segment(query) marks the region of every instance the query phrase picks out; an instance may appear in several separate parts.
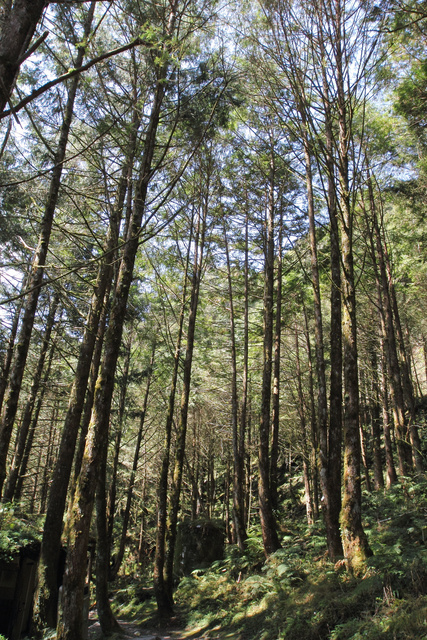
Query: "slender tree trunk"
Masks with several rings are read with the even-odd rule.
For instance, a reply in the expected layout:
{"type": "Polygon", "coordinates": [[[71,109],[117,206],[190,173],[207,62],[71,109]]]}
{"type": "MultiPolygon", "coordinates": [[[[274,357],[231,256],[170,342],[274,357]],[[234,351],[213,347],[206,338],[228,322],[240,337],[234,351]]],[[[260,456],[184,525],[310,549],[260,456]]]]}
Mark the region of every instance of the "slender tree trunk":
{"type": "Polygon", "coordinates": [[[384,337],[381,342],[381,356],[382,390],[383,424],[384,440],[386,463],[386,484],[387,488],[396,483],[398,480],[393,458],[393,450],[391,434],[390,419],[390,415],[388,397],[387,370],[386,360],[387,360],[385,340],[384,337]]]}
{"type": "Polygon", "coordinates": [[[353,235],[354,214],[352,210],[349,183],[349,154],[351,114],[348,110],[348,98],[345,92],[345,75],[349,72],[343,50],[346,43],[345,37],[343,7],[341,0],[336,0],[333,4],[334,53],[337,75],[337,97],[339,134],[338,139],[338,172],[340,193],[341,223],[342,293],[343,310],[342,319],[344,396],[344,484],[341,517],[342,541],[345,556],[351,569],[359,572],[368,556],[372,554],[362,524],[361,516],[360,447],[359,421],[360,415],[359,397],[355,278],[354,274],[353,235]]]}
{"type": "MultiPolygon", "coordinates": [[[[198,515],[200,506],[199,484],[200,468],[200,460],[199,425],[197,421],[193,421],[193,428],[192,451],[191,480],[192,487],[191,506],[191,516],[192,520],[196,519],[198,515]]],[[[229,474],[229,461],[227,457],[227,478],[229,474]]],[[[229,477],[226,481],[229,482],[229,477]]],[[[228,497],[224,499],[227,501],[228,497]]],[[[228,486],[227,490],[229,490],[228,486]]],[[[226,526],[228,526],[227,522],[226,526]]]]}
{"type": "Polygon", "coordinates": [[[422,334],[423,348],[424,364],[424,368],[425,380],[427,384],[427,338],[425,334],[422,334]]]}
{"type": "Polygon", "coordinates": [[[77,449],[74,458],[74,470],[70,487],[70,494],[73,495],[83,459],[86,438],[88,431],[95,392],[95,387],[101,360],[104,336],[108,317],[111,288],[113,283],[110,278],[107,284],[102,309],[100,315],[97,334],[91,362],[88,384],[80,425],[80,431],[77,445],[77,449]]]}
{"type": "MultiPolygon", "coordinates": [[[[146,563],[147,544],[146,537],[146,516],[147,510],[145,505],[147,497],[147,466],[148,465],[144,464],[144,474],[142,482],[142,493],[141,502],[142,506],[140,518],[140,528],[138,550],[138,562],[140,566],[145,567],[146,563]]],[[[144,463],[146,460],[146,448],[145,446],[144,455],[144,463]]]]}
{"type": "Polygon", "coordinates": [[[298,410],[300,419],[303,447],[303,468],[305,495],[307,521],[310,526],[314,521],[313,514],[313,507],[312,494],[310,484],[310,476],[309,459],[307,439],[306,411],[306,404],[303,391],[301,376],[301,370],[298,333],[297,326],[295,325],[296,369],[296,371],[298,394],[298,410]]]}
{"type": "Polygon", "coordinates": [[[232,377],[231,386],[231,409],[232,431],[233,453],[233,518],[236,541],[239,548],[243,551],[246,537],[246,533],[244,511],[244,462],[241,456],[240,437],[239,431],[238,410],[237,373],[235,329],[235,317],[233,295],[231,266],[230,261],[228,239],[224,222],[224,236],[226,255],[228,283],[230,318],[231,362],[231,373],[232,377]]]}
{"type": "Polygon", "coordinates": [[[269,555],[281,547],[279,540],[276,521],[271,498],[270,481],[270,461],[269,450],[272,371],[273,327],[274,281],[274,216],[275,204],[274,199],[275,177],[274,157],[270,161],[270,170],[265,230],[264,298],[263,320],[264,324],[262,388],[258,454],[259,472],[258,493],[262,535],[265,555],[269,555]]]}
{"type": "MultiPolygon", "coordinates": [[[[340,499],[338,489],[335,485],[332,489],[329,477],[330,466],[329,459],[328,417],[326,379],[326,371],[324,353],[324,338],[317,251],[312,171],[311,162],[311,151],[307,131],[304,135],[304,149],[306,169],[306,178],[308,201],[308,209],[311,264],[311,275],[314,298],[315,336],[315,349],[318,390],[317,407],[317,416],[319,439],[320,476],[320,485],[322,493],[322,510],[325,523],[328,552],[331,560],[343,554],[340,539],[339,519],[337,517],[337,503],[340,499]]],[[[304,127],[308,126],[304,122],[304,127]]]]}
{"type": "Polygon", "coordinates": [[[281,334],[282,312],[282,252],[283,230],[283,207],[280,208],[279,230],[277,260],[276,312],[275,325],[274,348],[273,383],[272,410],[271,445],[270,464],[270,486],[272,503],[273,509],[277,510],[279,505],[278,492],[278,469],[279,447],[279,429],[280,407],[280,381],[281,359],[281,334]]]}
{"type": "MultiPolygon", "coordinates": [[[[158,78],[154,93],[153,102],[145,139],[138,186],[127,241],[124,247],[105,340],[104,355],[97,382],[93,409],[82,467],[73,501],[67,557],[67,568],[64,578],[62,603],[63,615],[57,627],[57,640],[80,640],[85,572],[84,561],[87,551],[91,517],[94,499],[94,486],[99,467],[99,458],[105,439],[108,435],[109,419],[114,383],[115,370],[119,353],[128,298],[139,241],[139,236],[145,210],[148,185],[152,175],[152,166],[157,132],[163,100],[166,88],[167,64],[165,63],[158,70],[158,78]]],[[[171,37],[175,25],[178,0],[171,4],[167,30],[167,36],[171,37]]]]}
{"type": "Polygon", "coordinates": [[[43,477],[41,486],[40,499],[39,514],[43,514],[45,513],[48,490],[48,480],[53,464],[54,452],[53,454],[54,446],[54,430],[58,416],[58,402],[55,402],[49,423],[49,432],[47,442],[46,452],[43,457],[45,461],[43,467],[43,477]]]}
{"type": "Polygon", "coordinates": [[[48,316],[46,320],[46,325],[38,361],[36,369],[19,430],[16,449],[5,487],[3,498],[5,502],[9,502],[13,498],[20,468],[25,449],[34,408],[42,377],[43,370],[47,353],[50,345],[50,340],[55,321],[56,312],[59,302],[59,297],[56,295],[52,301],[48,316]]]}
{"type": "Polygon", "coordinates": [[[35,410],[32,416],[32,420],[30,425],[23,455],[13,498],[15,502],[20,502],[24,480],[26,476],[29,460],[33,445],[34,437],[38,423],[39,416],[43,402],[44,396],[47,389],[52,363],[56,348],[56,344],[54,342],[51,346],[47,365],[43,380],[41,385],[41,389],[35,410]]]}
{"type": "Polygon", "coordinates": [[[244,274],[244,326],[243,330],[244,334],[243,357],[242,390],[242,396],[240,416],[240,433],[239,452],[243,467],[243,476],[241,480],[244,493],[244,522],[248,523],[248,512],[247,505],[248,501],[247,480],[245,470],[245,460],[246,456],[245,439],[247,428],[248,385],[249,357],[249,236],[249,221],[247,211],[245,218],[245,251],[244,274]]]}
{"type": "Polygon", "coordinates": [[[111,635],[115,632],[120,632],[121,628],[112,612],[109,599],[109,587],[108,582],[109,576],[110,550],[107,529],[107,497],[106,479],[107,475],[108,440],[106,437],[103,445],[103,449],[100,454],[100,462],[97,482],[95,502],[97,539],[96,542],[96,605],[99,622],[102,630],[103,636],[107,637],[111,635]]]}
{"type": "MultiPolygon", "coordinates": [[[[4,397],[7,387],[9,373],[12,361],[15,342],[18,331],[19,321],[24,302],[23,298],[20,298],[18,305],[15,311],[9,336],[7,348],[5,354],[3,367],[0,382],[0,413],[2,409],[4,397]]],[[[26,275],[22,287],[22,291],[26,290],[27,277],[26,275]]]]}
{"type": "Polygon", "coordinates": [[[170,508],[166,533],[167,549],[164,568],[164,584],[169,603],[173,603],[173,569],[179,507],[180,503],[181,487],[186,438],[189,400],[196,320],[202,271],[203,257],[207,219],[207,208],[208,204],[207,200],[200,205],[198,227],[195,240],[195,250],[190,305],[187,335],[186,353],[183,368],[183,384],[180,411],[180,421],[178,426],[175,459],[170,500],[170,508]]]}
{"type": "Polygon", "coordinates": [[[362,416],[360,416],[359,428],[359,432],[361,453],[361,458],[363,466],[365,478],[366,491],[370,492],[372,491],[372,487],[370,479],[369,472],[368,462],[366,448],[365,437],[365,433],[364,433],[362,416]]]}
{"type": "MultiPolygon", "coordinates": [[[[409,473],[412,462],[410,447],[407,441],[406,436],[408,426],[405,414],[405,403],[397,347],[390,291],[383,245],[379,223],[372,181],[368,167],[368,177],[367,181],[373,234],[370,235],[371,251],[377,284],[381,323],[386,349],[387,362],[394,419],[398,438],[397,443],[400,475],[405,476],[409,473]]],[[[368,229],[372,228],[367,219],[368,229]]]]}
{"type": "MultiPolygon", "coordinates": [[[[131,351],[133,336],[133,328],[131,328],[125,350],[123,371],[120,388],[118,412],[118,417],[116,427],[113,462],[112,466],[111,481],[108,499],[107,512],[107,534],[109,543],[110,553],[113,540],[113,530],[116,506],[117,478],[118,468],[123,430],[123,421],[126,405],[126,400],[129,372],[131,356],[131,351]]],[[[114,578],[112,572],[109,579],[113,582],[114,578]]],[[[115,571],[112,567],[111,571],[115,571]]]]}
{"type": "Polygon", "coordinates": [[[313,494],[313,516],[314,520],[318,520],[319,514],[318,469],[318,436],[316,415],[315,406],[314,385],[313,378],[312,352],[308,320],[305,305],[303,305],[304,315],[304,330],[307,349],[307,356],[309,379],[310,416],[310,426],[311,448],[310,459],[311,483],[313,494]]]}
{"type": "Polygon", "coordinates": [[[145,419],[148,403],[150,387],[154,365],[155,344],[154,344],[150,362],[150,366],[147,381],[146,389],[140,418],[140,422],[134,454],[133,463],[127,490],[125,510],[124,510],[122,530],[120,540],[119,548],[117,553],[112,571],[112,579],[115,580],[123,560],[129,523],[131,508],[136,475],[140,454],[141,445],[144,432],[145,419]]]}
{"type": "MultiPolygon", "coordinates": [[[[167,508],[168,483],[172,429],[174,418],[175,400],[179,370],[181,349],[187,292],[187,284],[191,245],[193,238],[193,220],[192,218],[184,273],[181,306],[179,319],[177,339],[174,357],[174,365],[171,386],[169,394],[168,409],[166,420],[165,436],[158,489],[156,544],[155,552],[153,578],[158,610],[161,617],[166,617],[172,615],[173,609],[173,603],[169,597],[164,580],[164,571],[166,552],[167,508]]],[[[196,504],[192,511],[196,514],[197,506],[197,483],[198,471],[194,468],[192,481],[196,483],[193,493],[196,497],[196,504]]]]}
{"type": "Polygon", "coordinates": [[[378,375],[378,362],[377,357],[376,346],[374,343],[370,348],[371,371],[372,379],[371,421],[373,450],[374,489],[378,491],[384,489],[384,483],[382,463],[381,446],[380,410],[380,397],[378,375]]]}
{"type": "MultiPolygon", "coordinates": [[[[28,281],[27,294],[22,322],[10,376],[8,394],[1,418],[0,431],[0,495],[1,495],[6,472],[6,463],[10,440],[18,405],[19,396],[30,342],[39,295],[42,282],[54,215],[59,195],[62,171],[73,114],[74,105],[79,79],[77,75],[71,81],[56,153],[47,202],[41,224],[41,229],[39,240],[28,281]]],[[[84,28],[85,38],[89,36],[96,2],[91,2],[84,28]]],[[[78,49],[75,65],[81,66],[85,51],[84,46],[78,49]]],[[[30,4],[22,0],[22,4],[30,4]]],[[[33,4],[40,5],[40,1],[33,4]]]]}
{"type": "Polygon", "coordinates": [[[328,491],[327,516],[329,524],[330,536],[328,540],[328,550],[331,560],[343,555],[342,543],[339,528],[341,505],[343,420],[342,408],[343,404],[343,395],[342,391],[343,377],[342,322],[341,277],[341,257],[340,234],[337,205],[336,180],[336,160],[334,156],[334,140],[330,90],[326,73],[327,63],[327,56],[325,50],[325,35],[323,31],[323,6],[320,2],[317,6],[319,24],[322,34],[319,40],[322,58],[322,97],[325,116],[325,134],[326,140],[325,159],[327,175],[327,197],[330,226],[330,271],[331,275],[330,312],[330,387],[329,424],[327,448],[327,479],[328,491]]]}

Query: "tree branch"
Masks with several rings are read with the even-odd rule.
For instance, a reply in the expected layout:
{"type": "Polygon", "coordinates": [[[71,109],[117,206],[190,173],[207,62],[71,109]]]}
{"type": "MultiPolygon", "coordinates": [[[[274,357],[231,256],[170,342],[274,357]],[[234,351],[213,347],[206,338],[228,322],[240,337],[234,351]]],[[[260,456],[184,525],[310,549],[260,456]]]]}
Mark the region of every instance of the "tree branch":
{"type": "Polygon", "coordinates": [[[100,62],[114,56],[140,45],[149,46],[151,44],[137,37],[135,40],[127,44],[105,53],[89,61],[85,64],[77,68],[74,68],[43,85],[24,98],[16,105],[12,108],[4,111],[0,114],[0,120],[12,114],[14,115],[18,112],[30,102],[58,84],[75,76],[89,69],[100,62]]]}

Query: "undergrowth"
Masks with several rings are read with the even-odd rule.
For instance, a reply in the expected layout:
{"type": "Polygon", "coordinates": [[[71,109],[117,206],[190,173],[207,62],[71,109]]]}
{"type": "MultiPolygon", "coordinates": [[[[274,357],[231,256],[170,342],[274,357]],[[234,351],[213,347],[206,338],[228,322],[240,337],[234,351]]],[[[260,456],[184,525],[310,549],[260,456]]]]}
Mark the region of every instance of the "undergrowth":
{"type": "Polygon", "coordinates": [[[15,558],[21,549],[34,545],[41,541],[42,523],[42,518],[28,517],[9,503],[0,504],[0,561],[7,561],[15,558]]]}
{"type": "Polygon", "coordinates": [[[282,521],[283,535],[282,548],[264,561],[260,531],[252,530],[247,541],[247,551],[243,555],[234,547],[228,547],[224,560],[216,562],[207,570],[197,570],[180,582],[176,595],[179,605],[185,613],[189,627],[206,638],[233,638],[237,640],[377,640],[427,640],[427,553],[426,549],[427,527],[427,482],[425,476],[414,481],[407,479],[384,493],[364,494],[364,524],[374,556],[369,559],[364,575],[357,578],[348,573],[343,562],[333,564],[326,558],[324,533],[320,524],[308,528],[302,519],[282,521]]]}

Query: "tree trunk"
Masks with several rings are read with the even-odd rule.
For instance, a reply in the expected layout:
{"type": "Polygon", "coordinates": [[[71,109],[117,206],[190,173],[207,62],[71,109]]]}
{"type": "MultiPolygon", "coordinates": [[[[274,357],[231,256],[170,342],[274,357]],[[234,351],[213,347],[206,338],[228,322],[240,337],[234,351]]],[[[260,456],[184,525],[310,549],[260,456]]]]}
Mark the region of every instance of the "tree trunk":
{"type": "Polygon", "coordinates": [[[373,451],[374,488],[378,491],[384,489],[384,483],[382,463],[381,446],[380,410],[380,397],[378,375],[378,365],[376,345],[372,344],[370,348],[370,354],[372,378],[372,389],[371,412],[370,411],[372,433],[373,451]]]}
{"type": "MultiPolygon", "coordinates": [[[[110,410],[114,385],[115,370],[119,353],[128,298],[146,203],[148,185],[152,176],[152,166],[157,132],[163,100],[166,88],[167,62],[158,67],[158,78],[154,93],[153,102],[145,139],[138,184],[127,240],[124,246],[105,342],[104,355],[97,382],[93,409],[82,467],[73,501],[67,557],[67,568],[64,578],[62,603],[63,607],[63,615],[57,626],[57,640],[80,640],[82,621],[83,597],[85,574],[84,570],[94,497],[94,490],[99,467],[99,458],[105,439],[108,435],[110,410]]],[[[167,36],[171,36],[176,20],[177,0],[171,6],[167,36]]]]}
{"type": "Polygon", "coordinates": [[[306,404],[303,391],[301,376],[301,370],[298,333],[297,327],[295,324],[296,367],[296,371],[298,395],[298,410],[300,419],[303,449],[303,470],[306,508],[307,522],[310,526],[314,522],[313,513],[313,505],[312,494],[310,484],[310,476],[309,459],[307,437],[306,412],[306,404]]]}
{"type": "Polygon", "coordinates": [[[327,441],[327,472],[328,500],[325,508],[329,530],[328,545],[329,558],[333,559],[344,555],[340,533],[341,489],[342,482],[343,398],[342,386],[343,382],[342,319],[340,234],[337,205],[336,172],[336,160],[334,156],[334,139],[330,89],[326,73],[327,61],[323,29],[323,6],[320,2],[317,8],[321,32],[319,43],[322,59],[322,99],[325,116],[325,135],[326,139],[325,160],[327,176],[327,198],[329,218],[331,291],[330,296],[330,386],[329,427],[327,441]]]}
{"type": "Polygon", "coordinates": [[[236,542],[240,550],[244,550],[246,535],[244,507],[244,461],[241,454],[238,413],[237,372],[236,352],[235,329],[235,317],[233,296],[232,279],[228,240],[224,221],[224,238],[226,255],[228,286],[230,317],[231,362],[231,410],[233,455],[233,519],[236,542]]]}
{"type": "MultiPolygon", "coordinates": [[[[123,430],[123,421],[126,405],[126,398],[128,382],[133,336],[133,327],[130,327],[128,340],[125,348],[124,363],[119,396],[118,417],[116,427],[113,462],[111,476],[111,481],[108,499],[107,512],[107,533],[110,552],[112,547],[114,522],[116,506],[117,480],[117,476],[120,453],[123,430]]],[[[112,582],[114,580],[113,573],[111,573],[109,578],[112,582]]],[[[111,571],[115,571],[112,567],[111,571]]]]}
{"type": "MultiPolygon", "coordinates": [[[[242,396],[240,416],[240,440],[239,444],[240,456],[243,466],[243,472],[242,483],[244,495],[244,521],[248,524],[248,511],[247,507],[248,501],[248,489],[247,491],[248,479],[246,476],[250,469],[245,470],[245,461],[246,456],[245,437],[247,429],[248,384],[249,358],[249,236],[249,223],[248,214],[246,211],[245,220],[245,252],[244,275],[244,331],[243,362],[242,385],[242,396]]],[[[250,458],[249,462],[246,466],[250,468],[250,458]]]]}
{"type": "Polygon", "coordinates": [[[258,452],[259,474],[258,490],[261,525],[264,550],[266,557],[281,547],[279,540],[276,521],[271,498],[270,483],[270,465],[269,452],[271,391],[272,374],[273,321],[274,275],[274,216],[275,204],[274,199],[275,177],[274,157],[271,156],[265,231],[264,293],[263,300],[264,304],[263,315],[264,328],[262,389],[261,404],[261,415],[259,433],[259,447],[258,452]]]}
{"type": "MultiPolygon", "coordinates": [[[[0,381],[0,415],[3,405],[4,397],[7,387],[9,373],[12,361],[15,342],[18,331],[19,321],[24,302],[23,298],[20,298],[17,308],[16,308],[9,336],[7,348],[5,354],[4,361],[0,381]]],[[[24,279],[22,286],[22,291],[26,291],[27,275],[24,279]]]]}
{"type": "Polygon", "coordinates": [[[334,53],[337,76],[337,96],[339,135],[338,140],[338,171],[340,195],[341,223],[342,293],[343,310],[342,321],[344,396],[344,485],[341,518],[342,540],[344,553],[350,568],[357,572],[362,568],[367,557],[372,554],[362,525],[361,514],[360,453],[359,420],[359,400],[356,298],[353,253],[353,229],[354,213],[351,207],[349,183],[349,142],[351,130],[351,115],[348,111],[348,97],[345,92],[346,88],[345,76],[349,71],[343,51],[345,44],[343,5],[340,0],[335,0],[333,21],[334,53]]]}
{"type": "Polygon", "coordinates": [[[47,0],[15,0],[13,7],[5,15],[0,35],[0,115],[4,111],[10,99],[21,64],[25,58],[29,46],[44,9],[48,4],[47,0]]]}
{"type": "Polygon", "coordinates": [[[46,451],[43,457],[44,461],[43,470],[43,476],[41,486],[40,497],[39,514],[45,514],[46,502],[48,491],[48,480],[51,474],[51,470],[53,465],[53,460],[54,456],[53,452],[54,448],[54,430],[58,417],[59,410],[58,409],[58,401],[56,401],[54,405],[49,423],[49,434],[47,440],[47,444],[46,451]]]}
{"type": "Polygon", "coordinates": [[[105,438],[102,451],[100,453],[100,460],[95,499],[97,539],[96,542],[96,605],[98,617],[103,636],[107,637],[111,635],[115,632],[120,633],[121,628],[112,612],[109,599],[109,587],[108,582],[109,576],[110,550],[107,529],[107,512],[106,484],[108,449],[108,438],[105,438]]]}
{"type": "Polygon", "coordinates": [[[279,447],[279,429],[280,407],[280,382],[281,360],[281,334],[282,312],[282,252],[283,230],[283,208],[281,205],[280,212],[277,263],[276,309],[274,345],[273,384],[272,409],[271,445],[270,464],[270,487],[273,510],[277,510],[279,506],[278,491],[278,469],[279,447]]]}
{"type": "Polygon", "coordinates": [[[183,368],[183,385],[181,398],[180,417],[177,433],[175,460],[170,499],[170,507],[166,535],[167,549],[164,568],[164,585],[168,601],[173,604],[173,569],[178,517],[179,510],[186,437],[189,400],[196,320],[203,261],[203,257],[207,219],[207,201],[200,205],[198,222],[195,241],[195,252],[193,269],[191,294],[187,335],[186,353],[183,368]]]}
{"type": "Polygon", "coordinates": [[[17,438],[17,445],[5,487],[3,498],[4,502],[10,502],[13,498],[20,468],[25,449],[34,408],[42,377],[43,370],[46,357],[50,343],[50,338],[54,325],[56,312],[59,302],[59,297],[55,295],[50,308],[48,316],[46,320],[45,330],[38,361],[32,384],[26,404],[17,438]]]}
{"type": "MultiPolygon", "coordinates": [[[[100,262],[95,286],[80,348],[74,379],[64,423],[58,457],[50,488],[48,506],[44,528],[38,573],[39,577],[35,603],[35,620],[37,628],[56,627],[57,597],[57,575],[63,517],[77,439],[99,326],[100,318],[105,305],[105,298],[113,277],[113,262],[116,251],[121,213],[125,195],[125,184],[123,180],[119,188],[117,209],[112,212],[105,244],[105,259],[100,262]]],[[[127,163],[131,164],[134,156],[137,132],[139,121],[134,119],[129,141],[127,163]]]]}
{"type": "Polygon", "coordinates": [[[74,470],[69,488],[71,496],[74,492],[84,455],[85,443],[89,426],[95,391],[95,387],[101,360],[104,338],[110,305],[110,296],[112,284],[111,277],[107,284],[102,309],[100,314],[96,339],[91,362],[89,377],[80,424],[80,431],[77,445],[77,449],[74,458],[74,470]]]}
{"type": "MultiPolygon", "coordinates": [[[[409,472],[412,464],[410,446],[406,438],[408,424],[405,414],[405,404],[397,346],[389,284],[383,245],[379,223],[372,181],[368,167],[367,173],[368,177],[367,182],[373,235],[370,234],[371,251],[377,285],[381,324],[386,349],[387,365],[394,419],[398,438],[397,444],[400,474],[405,477],[409,472]]],[[[372,228],[367,219],[367,228],[372,228]]]]}
{"type": "Polygon", "coordinates": [[[387,360],[385,340],[384,337],[381,342],[381,356],[382,390],[383,424],[384,440],[386,463],[386,484],[387,488],[396,483],[398,480],[393,458],[393,449],[391,436],[390,419],[390,415],[388,397],[387,370],[386,360],[387,360]]]}
{"type": "Polygon", "coordinates": [[[129,522],[136,474],[140,455],[140,451],[144,430],[145,418],[147,410],[149,395],[151,381],[154,364],[155,343],[153,347],[150,363],[145,394],[140,418],[140,422],[134,454],[133,463],[128,485],[125,508],[124,512],[122,529],[119,547],[114,563],[111,574],[111,579],[114,580],[117,576],[119,570],[123,560],[126,543],[127,534],[129,522]]]}
{"type": "Polygon", "coordinates": [[[319,503],[318,480],[318,436],[316,416],[314,390],[312,356],[312,352],[308,320],[305,305],[303,305],[304,317],[304,330],[307,349],[307,358],[309,378],[310,417],[310,426],[311,448],[310,459],[311,483],[313,494],[313,517],[316,521],[319,516],[319,503]]]}
{"type": "Polygon", "coordinates": [[[24,480],[26,476],[30,454],[31,453],[39,416],[43,402],[44,396],[47,389],[52,363],[56,348],[55,341],[51,346],[48,361],[43,379],[41,384],[41,388],[37,403],[34,411],[33,411],[31,423],[29,429],[24,451],[14,493],[13,500],[16,502],[20,502],[24,480]]]}
{"type": "MultiPolygon", "coordinates": [[[[343,554],[340,539],[339,519],[337,517],[337,508],[340,502],[340,493],[337,486],[332,487],[329,477],[330,468],[329,459],[328,418],[326,379],[326,371],[324,353],[324,338],[317,251],[312,171],[311,164],[311,150],[308,138],[308,134],[305,130],[304,139],[304,147],[308,204],[309,229],[311,264],[311,276],[314,299],[315,333],[315,346],[318,392],[317,402],[319,443],[320,473],[320,485],[322,493],[322,508],[326,531],[326,535],[329,557],[333,559],[343,554]]],[[[335,424],[338,429],[337,415],[335,415],[335,424]]],[[[301,110],[303,114],[306,107],[302,106],[301,110]]],[[[339,447],[340,438],[337,443],[333,443],[339,447]]],[[[339,367],[339,361],[335,364],[339,367]]],[[[338,470],[334,469],[335,475],[338,470]]],[[[308,126],[304,122],[304,127],[308,126]]]]}
{"type": "MultiPolygon", "coordinates": [[[[179,370],[181,349],[187,292],[187,284],[191,245],[193,238],[193,220],[192,218],[190,230],[183,282],[181,305],[178,327],[178,332],[174,358],[174,365],[168,403],[168,410],[166,421],[165,436],[158,489],[157,518],[156,541],[153,576],[158,612],[161,617],[167,617],[173,614],[173,603],[169,598],[164,579],[164,572],[166,553],[167,505],[168,483],[172,429],[174,418],[175,400],[179,370]]],[[[196,497],[196,504],[192,511],[196,514],[197,506],[197,472],[193,469],[193,493],[196,497]]]]}

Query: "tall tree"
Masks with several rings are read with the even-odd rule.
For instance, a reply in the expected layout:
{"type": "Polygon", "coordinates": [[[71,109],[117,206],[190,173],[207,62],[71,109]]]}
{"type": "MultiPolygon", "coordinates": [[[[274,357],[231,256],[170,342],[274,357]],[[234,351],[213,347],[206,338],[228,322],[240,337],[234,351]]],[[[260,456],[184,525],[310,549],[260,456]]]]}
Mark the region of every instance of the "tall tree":
{"type": "Polygon", "coordinates": [[[210,201],[210,186],[213,170],[213,150],[208,148],[205,159],[201,149],[198,154],[198,159],[201,164],[199,178],[202,182],[200,191],[196,195],[197,199],[196,226],[194,237],[194,251],[188,321],[186,336],[186,348],[183,366],[183,377],[179,417],[176,440],[176,447],[170,496],[170,506],[168,515],[166,536],[167,548],[164,569],[164,585],[169,605],[169,611],[172,611],[173,601],[174,571],[173,572],[178,519],[180,503],[188,420],[188,415],[195,336],[195,332],[201,280],[203,271],[205,243],[210,201]]]}
{"type": "Polygon", "coordinates": [[[231,385],[231,415],[232,431],[233,453],[233,519],[236,542],[239,548],[243,551],[246,537],[246,532],[244,512],[244,463],[241,446],[241,436],[239,432],[238,405],[237,372],[237,365],[234,300],[233,296],[232,275],[229,246],[226,227],[224,221],[224,240],[226,255],[228,289],[230,316],[231,365],[232,370],[231,373],[232,378],[231,385]]]}
{"type": "Polygon", "coordinates": [[[270,486],[270,433],[271,417],[270,413],[271,401],[272,366],[274,303],[274,231],[276,172],[274,151],[271,150],[269,166],[269,173],[264,238],[265,236],[264,273],[263,317],[263,364],[261,402],[261,414],[259,434],[259,451],[258,455],[259,467],[259,484],[258,488],[261,524],[264,549],[266,556],[281,548],[277,530],[277,525],[273,509],[270,486]]]}
{"type": "Polygon", "coordinates": [[[121,340],[127,304],[146,206],[148,188],[153,172],[153,165],[157,134],[166,90],[170,63],[169,59],[178,16],[179,2],[176,0],[169,5],[169,11],[163,15],[163,37],[156,48],[158,54],[155,64],[156,80],[153,89],[153,97],[139,172],[138,185],[134,201],[134,205],[114,293],[109,323],[105,339],[104,355],[97,383],[91,420],[82,467],[73,500],[67,558],[67,568],[64,578],[63,603],[63,615],[57,627],[58,640],[79,640],[82,623],[82,610],[85,573],[83,560],[86,556],[95,489],[95,480],[98,470],[100,456],[105,440],[108,436],[110,410],[114,385],[114,378],[121,340]]]}
{"type": "Polygon", "coordinates": [[[181,307],[178,322],[178,327],[174,357],[174,363],[168,400],[164,441],[162,454],[160,475],[158,485],[156,543],[153,574],[154,586],[158,610],[161,617],[170,615],[173,607],[164,580],[164,570],[166,554],[166,543],[169,473],[171,450],[172,428],[174,419],[175,403],[175,398],[177,391],[179,368],[181,357],[181,348],[186,307],[188,274],[191,248],[193,239],[194,215],[191,220],[187,254],[185,264],[182,290],[181,307]]]}
{"type": "MultiPolygon", "coordinates": [[[[41,287],[42,283],[54,216],[59,196],[62,172],[73,115],[74,105],[79,81],[78,76],[71,80],[57,147],[51,178],[49,192],[44,211],[38,243],[33,260],[30,274],[27,285],[25,306],[18,341],[15,348],[15,355],[10,374],[8,393],[1,417],[0,428],[0,497],[2,492],[4,480],[6,475],[6,461],[14,422],[16,415],[23,376],[41,287]]],[[[84,27],[85,40],[89,39],[96,2],[92,2],[86,15],[84,27]]],[[[80,66],[84,58],[86,47],[78,46],[75,64],[80,66]]],[[[27,5],[25,10],[31,12],[27,5]]],[[[23,2],[24,6],[31,3],[23,2]]]]}
{"type": "Polygon", "coordinates": [[[126,179],[129,165],[133,163],[137,135],[140,119],[134,118],[130,127],[129,140],[124,169],[119,187],[116,206],[112,209],[102,258],[99,264],[95,289],[91,301],[83,337],[80,347],[76,370],[65,417],[60,446],[49,493],[49,499],[43,533],[41,553],[38,572],[39,576],[35,605],[35,619],[40,628],[47,626],[53,629],[56,625],[57,599],[57,576],[63,520],[68,488],[76,444],[96,341],[100,317],[105,303],[105,294],[111,283],[114,274],[113,263],[116,253],[119,235],[119,228],[126,191],[126,179]]]}

